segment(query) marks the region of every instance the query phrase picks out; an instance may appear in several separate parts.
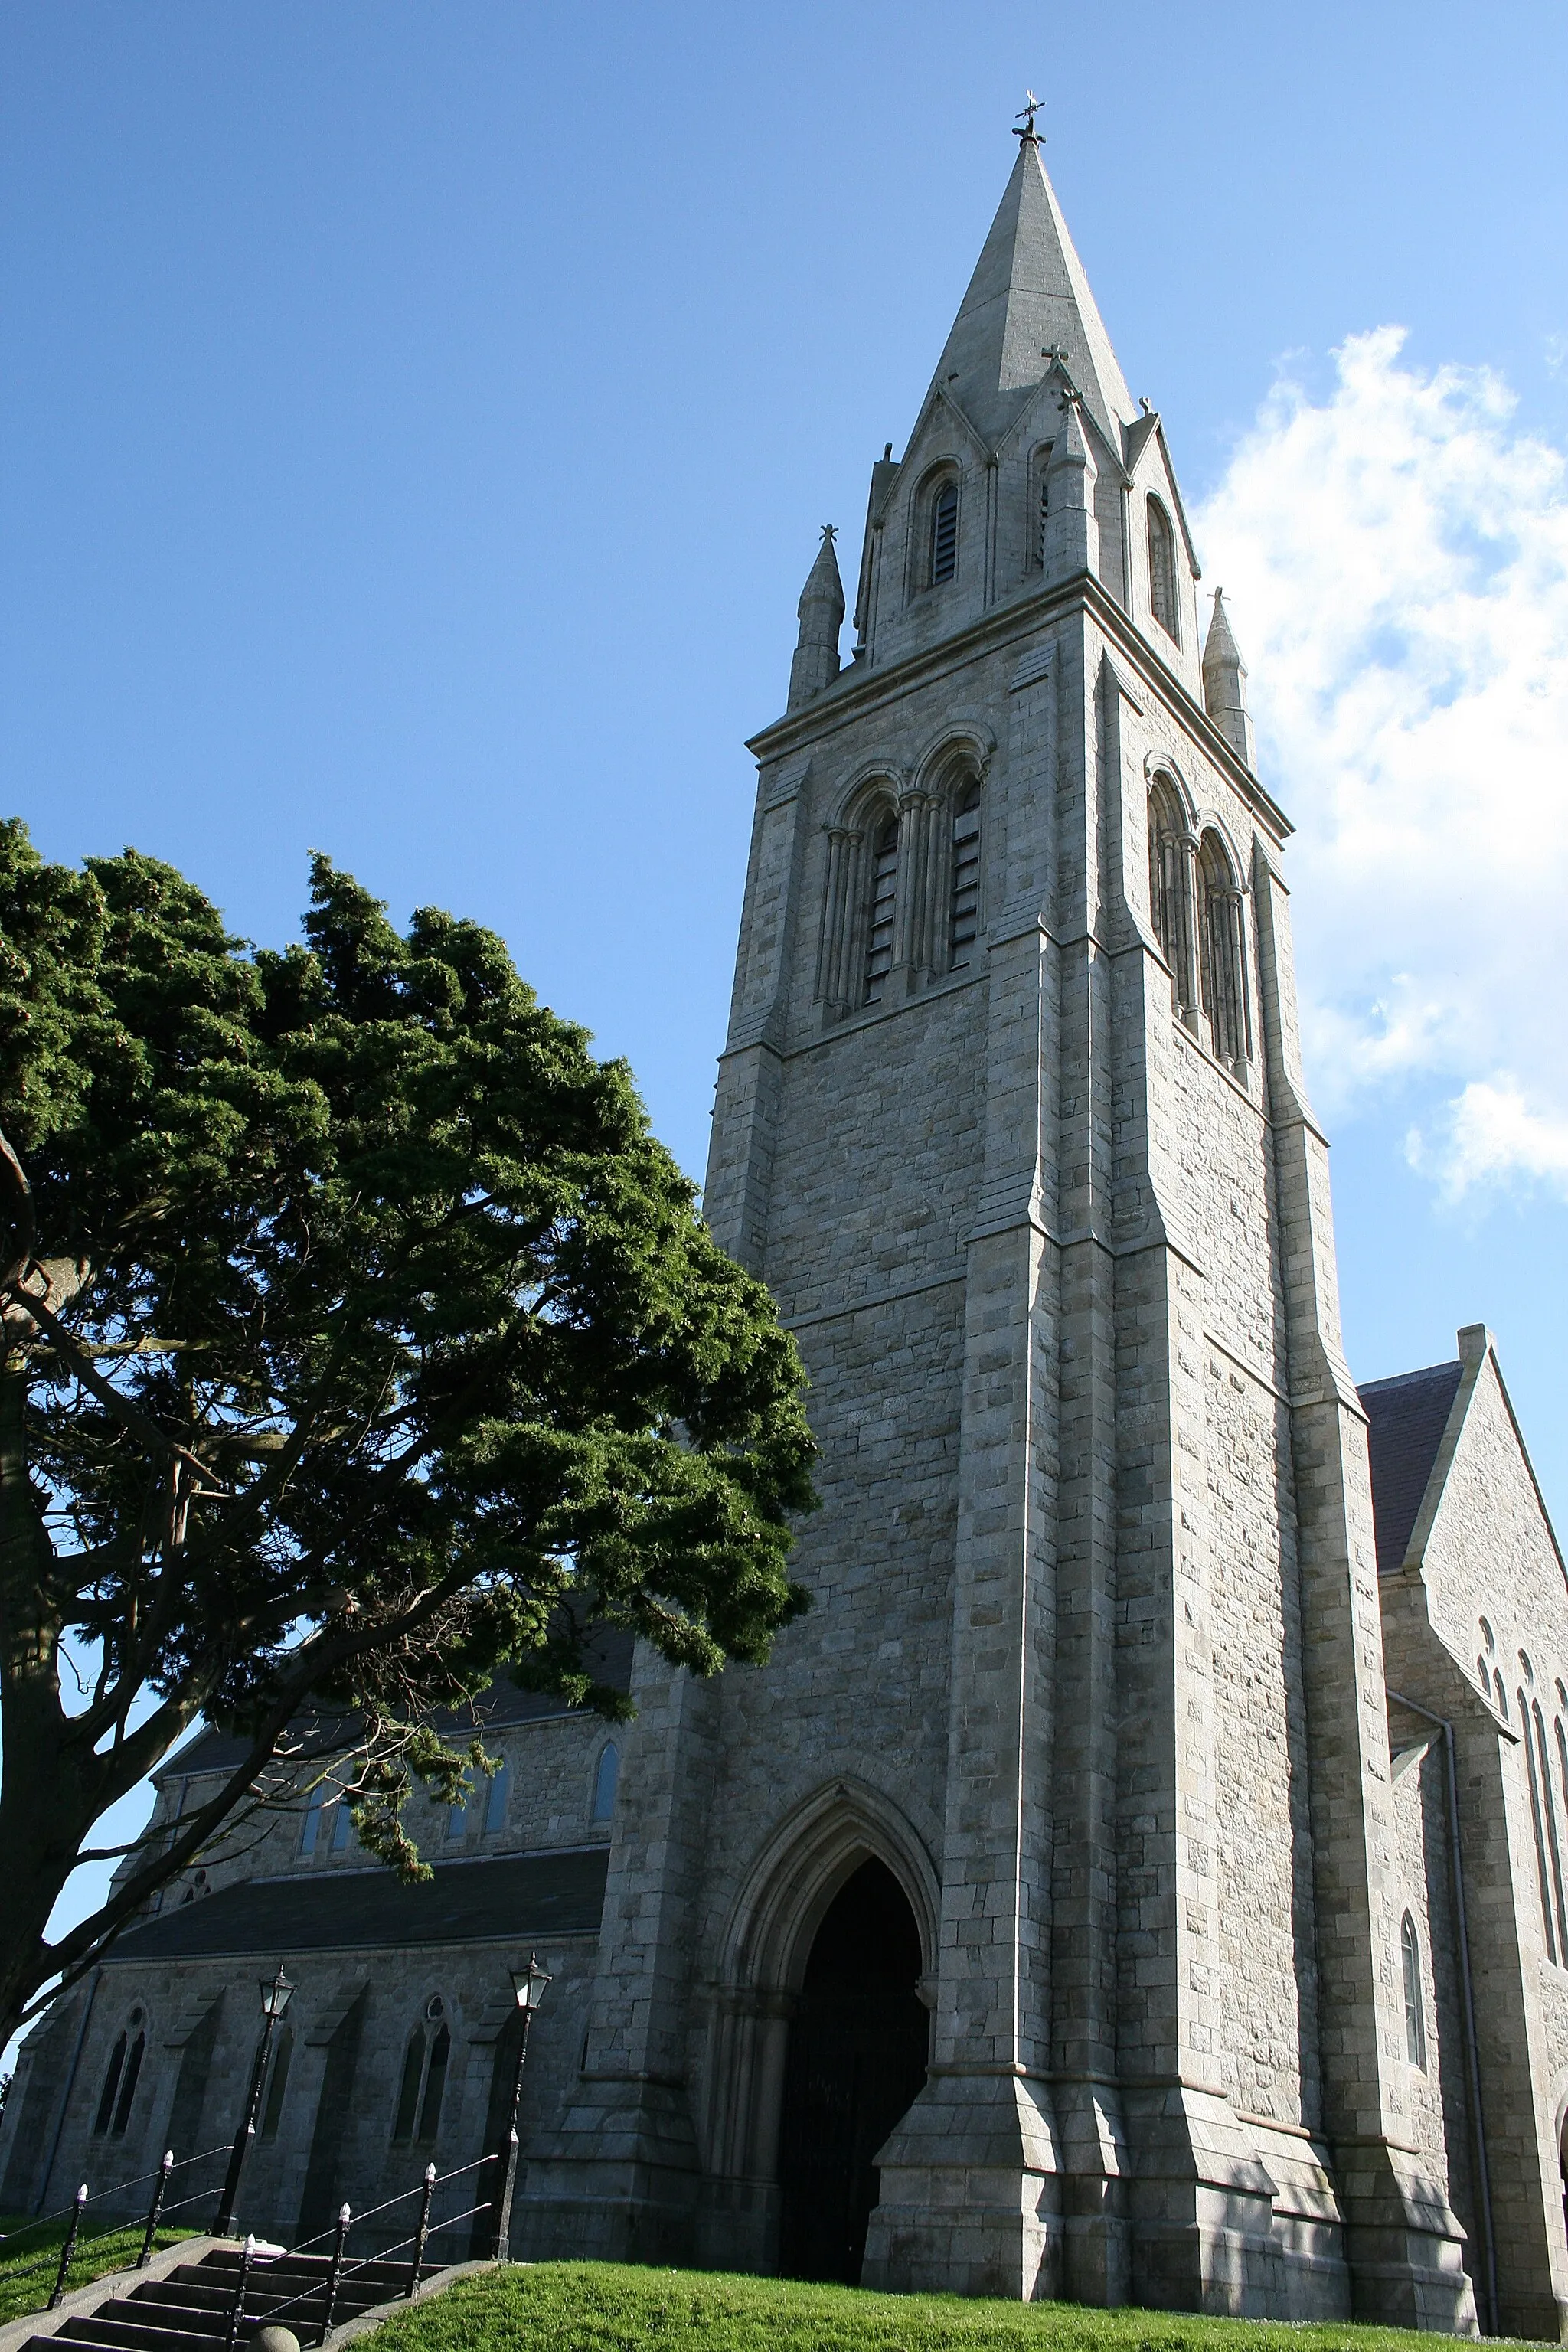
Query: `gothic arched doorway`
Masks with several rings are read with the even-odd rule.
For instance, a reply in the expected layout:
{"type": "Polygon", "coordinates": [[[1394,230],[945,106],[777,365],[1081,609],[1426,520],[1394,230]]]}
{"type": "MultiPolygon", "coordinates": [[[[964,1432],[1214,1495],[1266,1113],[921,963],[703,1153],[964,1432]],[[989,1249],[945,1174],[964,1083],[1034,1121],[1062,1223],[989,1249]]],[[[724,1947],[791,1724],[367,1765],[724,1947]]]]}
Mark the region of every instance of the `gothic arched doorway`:
{"type": "Polygon", "coordinates": [[[873,1858],[862,1864],[830,1905],[815,1937],[789,2037],[781,2126],[779,2175],[783,2199],[780,2268],[784,2275],[858,2283],[868,2221],[879,2190],[873,2157],[924,2084],[930,2022],[916,1989],[921,1968],[920,1935],[910,1904],[892,1872],[873,1858]]]}

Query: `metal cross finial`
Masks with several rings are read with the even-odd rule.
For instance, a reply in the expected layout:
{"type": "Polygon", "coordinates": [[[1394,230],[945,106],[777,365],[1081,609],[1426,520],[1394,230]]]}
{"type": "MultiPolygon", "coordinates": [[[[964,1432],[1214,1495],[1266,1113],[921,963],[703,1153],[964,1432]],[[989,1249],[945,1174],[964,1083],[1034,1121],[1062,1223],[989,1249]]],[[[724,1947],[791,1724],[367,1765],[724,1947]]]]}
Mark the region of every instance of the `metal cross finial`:
{"type": "Polygon", "coordinates": [[[837,527],[830,523],[821,526],[822,536],[825,540],[831,541],[836,540],[837,527]]]}
{"type": "Polygon", "coordinates": [[[1014,135],[1024,141],[1038,143],[1035,124],[1036,114],[1042,103],[1030,88],[1026,93],[1026,101],[1016,119],[1016,122],[1021,122],[1023,127],[1015,129],[1014,135]]]}

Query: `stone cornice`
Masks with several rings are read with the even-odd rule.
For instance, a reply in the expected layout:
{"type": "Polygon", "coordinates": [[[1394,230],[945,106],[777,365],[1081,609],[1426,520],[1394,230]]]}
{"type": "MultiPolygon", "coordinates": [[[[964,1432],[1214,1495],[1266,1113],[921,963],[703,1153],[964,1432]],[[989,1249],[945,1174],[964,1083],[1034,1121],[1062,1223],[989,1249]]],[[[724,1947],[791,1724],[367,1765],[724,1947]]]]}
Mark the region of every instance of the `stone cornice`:
{"type": "Polygon", "coordinates": [[[992,651],[1020,633],[1020,624],[1040,626],[1080,607],[1088,613],[1151,692],[1191,734],[1279,842],[1292,834],[1294,825],[1193,697],[1093,574],[1083,572],[1062,583],[994,606],[978,621],[928,647],[863,673],[852,665],[808,705],[773,722],[746,741],[758,761],[772,761],[820,739],[865,712],[879,698],[897,698],[930,682],[931,678],[992,651]]]}

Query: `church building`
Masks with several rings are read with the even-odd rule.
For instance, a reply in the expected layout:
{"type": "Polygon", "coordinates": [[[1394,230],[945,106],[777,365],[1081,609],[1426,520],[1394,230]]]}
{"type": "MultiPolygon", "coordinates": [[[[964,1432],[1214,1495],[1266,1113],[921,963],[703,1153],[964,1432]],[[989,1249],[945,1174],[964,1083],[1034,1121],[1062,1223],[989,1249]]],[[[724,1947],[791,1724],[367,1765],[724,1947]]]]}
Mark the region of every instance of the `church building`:
{"type": "MultiPolygon", "coordinates": [[[[823,1508],[801,1528],[795,1570],[815,1599],[764,1665],[697,1682],[640,1649],[612,1660],[637,1709],[622,1729],[497,1686],[483,1733],[505,1769],[451,1818],[411,1808],[434,1881],[405,1889],[361,1855],[334,1792],[192,1873],[31,2035],[0,2136],[0,2205],[28,2210],[232,2134],[260,2027],[255,1984],[281,1960],[297,1989],[266,2091],[242,2220],[290,2238],[493,2145],[514,2063],[509,1968],[535,1948],[553,1977],[527,2060],[514,2254],[599,2256],[952,2291],[1558,2337],[1568,2303],[1562,2150],[1568,2072],[1568,1580],[1487,1330],[1460,1331],[1456,1360],[1357,1389],[1342,1349],[1326,1143],[1302,1081],[1286,875],[1290,823],[1258,766],[1237,639],[1200,575],[1161,415],[1129,393],[1045,169],[1030,116],[1005,194],[902,455],[874,463],[847,662],[838,556],[826,533],[804,592],[785,712],[753,739],[759,786],[705,1199],[712,1231],[768,1284],[807,1364],[823,1508]]],[[[225,1754],[209,1734],[160,1775],[162,1819],[225,1754]]]]}

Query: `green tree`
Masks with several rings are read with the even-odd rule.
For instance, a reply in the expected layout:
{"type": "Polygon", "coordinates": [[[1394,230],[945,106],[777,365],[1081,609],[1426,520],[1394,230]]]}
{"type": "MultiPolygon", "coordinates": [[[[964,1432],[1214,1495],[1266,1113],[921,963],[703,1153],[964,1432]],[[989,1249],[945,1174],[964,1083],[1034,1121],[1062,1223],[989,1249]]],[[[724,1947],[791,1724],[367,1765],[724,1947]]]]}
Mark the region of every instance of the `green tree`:
{"type": "Polygon", "coordinates": [[[401,1818],[414,1782],[449,1801],[474,1751],[437,1738],[429,1714],[473,1696],[504,1661],[526,1682],[616,1713],[625,1703],[593,1683],[583,1643],[597,1626],[629,1627],[695,1673],[766,1656],[771,1636],[805,1603],[787,1572],[790,1517],[813,1506],[799,1361],[763,1286],[716,1246],[698,1217],[693,1190],[652,1135],[626,1066],[594,1059],[585,1034],[539,1003],[494,934],[428,909],[401,937],[377,901],[318,857],[303,947],[251,953],[178,872],[131,851],[74,870],[44,862],[15,822],[0,827],[0,2042],[247,1806],[294,1801],[323,1767],[304,1722],[353,1723],[352,1803],[362,1839],[395,1868],[423,1872],[401,1818]],[[154,1768],[198,1717],[245,1736],[248,1751],[212,1802],[127,1852],[105,1905],[51,1946],[46,1922],[104,1811],[154,1768]]]}

